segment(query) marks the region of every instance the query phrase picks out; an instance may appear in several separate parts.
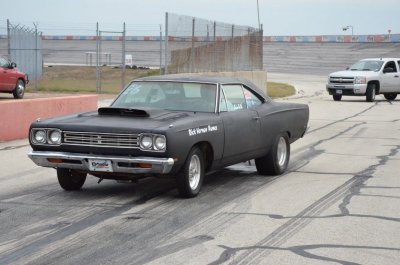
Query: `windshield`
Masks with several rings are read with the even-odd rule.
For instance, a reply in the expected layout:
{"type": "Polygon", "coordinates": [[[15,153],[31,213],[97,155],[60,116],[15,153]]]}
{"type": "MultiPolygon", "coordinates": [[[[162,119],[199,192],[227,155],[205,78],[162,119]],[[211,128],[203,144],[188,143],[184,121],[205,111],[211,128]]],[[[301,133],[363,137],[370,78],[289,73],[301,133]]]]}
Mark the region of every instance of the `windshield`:
{"type": "Polygon", "coordinates": [[[145,82],[134,82],[125,89],[116,100],[111,107],[126,108],[132,108],[139,109],[144,107],[183,111],[204,112],[214,112],[215,110],[217,85],[213,84],[194,83],[159,81],[145,82]]]}
{"type": "Polygon", "coordinates": [[[350,68],[351,71],[379,71],[381,68],[383,64],[383,61],[363,60],[365,61],[360,61],[352,65],[350,68]]]}

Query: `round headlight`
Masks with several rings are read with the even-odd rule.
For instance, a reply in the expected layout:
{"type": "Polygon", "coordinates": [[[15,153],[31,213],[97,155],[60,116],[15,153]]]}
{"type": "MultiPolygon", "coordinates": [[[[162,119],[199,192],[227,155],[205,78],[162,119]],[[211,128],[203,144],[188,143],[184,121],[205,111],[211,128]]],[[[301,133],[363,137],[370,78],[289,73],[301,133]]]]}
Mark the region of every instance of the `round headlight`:
{"type": "Polygon", "coordinates": [[[154,145],[157,150],[161,150],[165,149],[166,145],[166,140],[164,136],[157,136],[155,137],[155,141],[154,145]]]}
{"type": "Polygon", "coordinates": [[[49,142],[52,144],[61,144],[61,132],[57,130],[56,130],[49,132],[49,142]]]}
{"type": "Polygon", "coordinates": [[[149,149],[151,148],[153,143],[152,138],[151,136],[146,135],[142,137],[141,136],[141,141],[140,143],[141,147],[145,149],[149,149]]]}
{"type": "Polygon", "coordinates": [[[46,141],[46,132],[42,130],[37,130],[39,131],[34,132],[34,140],[38,143],[45,143],[46,141]]]}

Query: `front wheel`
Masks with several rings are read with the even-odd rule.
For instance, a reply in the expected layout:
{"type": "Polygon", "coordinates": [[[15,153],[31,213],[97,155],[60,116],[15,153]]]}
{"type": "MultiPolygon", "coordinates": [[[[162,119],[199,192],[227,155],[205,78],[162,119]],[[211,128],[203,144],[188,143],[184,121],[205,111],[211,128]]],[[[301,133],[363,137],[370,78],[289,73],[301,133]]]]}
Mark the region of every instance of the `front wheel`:
{"type": "Polygon", "coordinates": [[[17,82],[15,89],[13,91],[13,95],[15,99],[22,99],[24,95],[25,89],[25,84],[23,80],[19,79],[17,82]]]}
{"type": "Polygon", "coordinates": [[[57,175],[60,186],[65,190],[69,191],[74,190],[78,190],[82,187],[85,182],[87,174],[78,172],[68,169],[61,168],[57,168],[57,175]]]}
{"type": "Polygon", "coordinates": [[[285,132],[276,136],[272,146],[267,155],[263,157],[256,159],[255,160],[256,167],[259,174],[264,175],[279,175],[285,172],[287,168],[290,156],[290,147],[288,135],[285,132]]]}
{"type": "Polygon", "coordinates": [[[333,97],[334,101],[340,101],[342,99],[342,95],[340,95],[334,94],[333,97]]]}
{"type": "Polygon", "coordinates": [[[390,101],[395,100],[397,96],[397,94],[395,93],[385,93],[384,95],[385,99],[389,100],[390,101]]]}
{"type": "Polygon", "coordinates": [[[375,100],[376,92],[376,84],[370,83],[372,84],[368,84],[366,92],[366,101],[369,102],[373,102],[375,100]]]}
{"type": "Polygon", "coordinates": [[[185,198],[191,198],[197,196],[201,188],[204,177],[204,173],[205,169],[203,153],[199,148],[195,147],[190,152],[183,167],[177,177],[177,187],[180,195],[185,198]]]}

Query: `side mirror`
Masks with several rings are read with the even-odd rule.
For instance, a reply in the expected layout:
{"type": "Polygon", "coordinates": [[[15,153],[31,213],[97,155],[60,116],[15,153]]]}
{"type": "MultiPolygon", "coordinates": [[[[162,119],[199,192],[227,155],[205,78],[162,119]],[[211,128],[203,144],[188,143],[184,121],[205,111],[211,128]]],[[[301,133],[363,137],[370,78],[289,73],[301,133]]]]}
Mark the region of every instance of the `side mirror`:
{"type": "Polygon", "coordinates": [[[383,73],[392,73],[396,71],[394,69],[390,67],[387,67],[383,69],[383,73]]]}
{"type": "Polygon", "coordinates": [[[15,62],[12,62],[9,64],[9,68],[13,69],[11,68],[16,68],[17,66],[15,62]]]}
{"type": "Polygon", "coordinates": [[[346,67],[346,70],[349,70],[350,68],[351,67],[346,67]]]}

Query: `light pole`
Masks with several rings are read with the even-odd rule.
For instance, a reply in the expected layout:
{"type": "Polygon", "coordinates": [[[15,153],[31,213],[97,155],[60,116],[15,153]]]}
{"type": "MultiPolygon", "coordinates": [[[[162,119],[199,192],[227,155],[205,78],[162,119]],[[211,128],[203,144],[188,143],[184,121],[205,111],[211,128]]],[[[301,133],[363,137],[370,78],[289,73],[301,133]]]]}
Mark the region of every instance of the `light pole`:
{"type": "Polygon", "coordinates": [[[344,31],[347,31],[350,27],[351,29],[351,34],[353,37],[353,26],[349,25],[345,26],[341,29],[344,31]]]}

